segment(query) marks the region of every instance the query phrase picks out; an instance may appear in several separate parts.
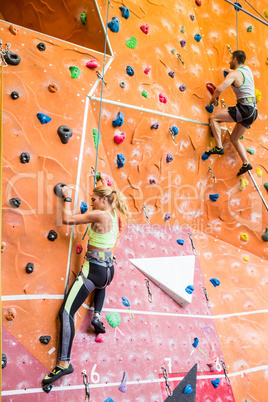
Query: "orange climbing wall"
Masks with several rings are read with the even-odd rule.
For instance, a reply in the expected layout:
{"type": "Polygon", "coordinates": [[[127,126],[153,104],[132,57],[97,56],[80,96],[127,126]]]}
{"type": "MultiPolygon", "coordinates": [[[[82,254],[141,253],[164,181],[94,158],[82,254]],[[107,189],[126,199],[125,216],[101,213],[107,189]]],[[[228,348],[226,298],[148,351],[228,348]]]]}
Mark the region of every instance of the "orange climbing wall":
{"type": "MultiPolygon", "coordinates": [[[[268,224],[267,213],[251,182],[243,192],[238,189],[240,181],[235,177],[241,163],[228,138],[227,132],[223,131],[225,156],[213,156],[204,162],[200,156],[213,142],[207,126],[209,115],[205,109],[211,97],[204,84],[211,82],[217,85],[223,79],[222,71],[228,64],[230,55],[227,45],[236,50],[236,14],[232,6],[223,1],[204,1],[200,8],[194,2],[126,1],[111,3],[109,21],[116,15],[121,20],[119,33],[107,32],[115,55],[105,75],[108,88],[104,87],[98,169],[108,174],[116,185],[127,195],[132,212],[132,224],[147,224],[143,210],[144,203],[150,218],[150,230],[163,226],[192,228],[201,269],[211,302],[218,337],[230,377],[235,400],[266,401],[267,385],[267,256],[268,248],[261,238],[268,224]],[[116,129],[111,125],[119,109],[124,115],[124,125],[116,129]],[[114,143],[113,134],[126,132],[126,140],[120,146],[114,143]],[[178,126],[177,147],[173,144],[169,130],[172,125],[178,126]],[[121,152],[126,158],[125,168],[118,169],[115,158],[121,152]],[[130,9],[130,19],[124,20],[119,9],[123,4],[130,9]],[[137,48],[129,49],[124,43],[133,35],[137,40],[137,48]],[[214,288],[209,281],[212,276],[222,281],[220,287],[214,288]],[[160,103],[158,97],[161,91],[169,97],[166,104],[160,103]],[[149,23],[150,29],[147,36],[140,29],[140,25],[149,23]],[[127,64],[136,71],[133,77],[126,75],[127,64]],[[209,200],[210,193],[220,193],[216,203],[209,200]],[[244,244],[239,237],[243,232],[248,234],[249,240],[244,244]],[[210,165],[218,181],[213,182],[208,171],[210,165]],[[175,158],[170,164],[165,163],[167,152],[175,158]],[[163,220],[164,213],[170,213],[171,219],[165,224],[163,220]],[[203,35],[200,43],[193,40],[196,33],[203,35]],[[175,116],[194,120],[205,124],[179,120],[175,116]],[[154,122],[159,122],[159,130],[149,129],[154,122]],[[153,67],[147,76],[143,71],[149,64],[153,67]],[[135,109],[136,107],[151,109],[154,113],[135,109]],[[149,185],[149,178],[154,178],[157,184],[149,185]],[[186,85],[186,92],[180,92],[180,85],[186,85]],[[173,79],[167,73],[172,70],[176,73],[173,79]],[[179,41],[184,39],[187,45],[182,48],[179,41]],[[148,98],[141,96],[143,90],[147,90],[148,98]],[[124,89],[119,86],[120,81],[127,83],[124,89]],[[181,55],[184,65],[178,60],[177,53],[181,55]],[[250,262],[242,261],[247,254],[250,262]]],[[[75,186],[82,135],[86,137],[83,155],[78,206],[81,200],[88,201],[92,183],[89,172],[95,161],[95,149],[91,130],[98,127],[100,100],[85,98],[97,80],[96,72],[85,67],[85,63],[94,57],[102,67],[102,57],[103,33],[85,31],[96,24],[82,25],[79,19],[80,12],[91,14],[83,2],[69,2],[67,11],[64,2],[57,2],[57,10],[52,2],[37,2],[9,2],[10,8],[0,5],[3,19],[44,33],[32,32],[21,27],[16,37],[9,32],[9,23],[1,22],[1,39],[11,44],[11,51],[20,54],[22,60],[19,66],[9,66],[4,69],[4,142],[2,207],[3,211],[3,240],[6,244],[2,257],[2,304],[4,333],[8,345],[17,342],[22,357],[26,349],[38,368],[38,376],[30,388],[39,388],[42,376],[55,362],[56,354],[40,344],[38,338],[46,333],[51,335],[50,350],[56,346],[57,328],[56,319],[64,289],[70,234],[70,230],[61,225],[59,200],[53,195],[53,186],[60,181],[75,186]],[[73,128],[73,136],[65,146],[60,141],[56,130],[63,123],[73,128]],[[36,116],[40,111],[53,118],[47,125],[41,125],[36,116]],[[73,64],[81,69],[80,78],[72,79],[68,69],[73,64]],[[22,165],[19,161],[20,152],[30,152],[30,164],[22,165]],[[23,200],[19,209],[10,208],[9,201],[14,196],[23,200]],[[9,307],[16,308],[16,318],[10,323],[5,319],[9,307]],[[56,230],[59,237],[51,244],[46,237],[50,229],[56,230]],[[34,262],[35,270],[30,276],[24,272],[27,262],[34,262]],[[59,90],[52,95],[47,88],[49,84],[56,84],[59,90]],[[41,41],[46,44],[46,52],[40,52],[35,46],[41,41]],[[20,98],[14,101],[9,96],[14,89],[20,93],[20,98]],[[61,37],[59,28],[64,22],[69,31],[61,37]],[[55,36],[76,44],[70,44],[44,35],[55,36]],[[88,51],[78,45],[94,49],[88,51]]],[[[262,99],[258,106],[259,118],[244,136],[243,145],[256,151],[249,159],[254,167],[253,173],[267,202],[268,196],[263,184],[268,181],[267,160],[267,90],[264,84],[267,74],[267,44],[264,40],[268,27],[239,11],[238,16],[238,45],[247,53],[247,64],[253,69],[256,87],[262,92],[262,99]],[[256,173],[257,166],[262,169],[263,175],[260,179],[256,173]],[[249,25],[253,27],[252,32],[246,32],[249,25]]],[[[72,256],[70,283],[78,272],[82,257],[75,253],[76,244],[80,243],[84,228],[76,228],[72,256]]],[[[9,390],[23,389],[24,385],[8,376],[4,384],[13,383],[9,390]]],[[[82,307],[76,317],[76,327],[78,332],[87,310],[82,307]]],[[[234,103],[234,94],[229,90],[222,96],[228,106],[234,103]]],[[[265,7],[262,1],[252,1],[252,5],[263,15],[265,7]]],[[[106,18],[107,1],[98,1],[104,22],[106,18]]],[[[130,401],[138,400],[131,388],[127,394],[130,401]]],[[[100,98],[100,84],[91,95],[100,98]]],[[[114,373],[111,361],[107,371],[114,373]]],[[[92,20],[97,21],[96,12],[92,12],[92,20]]],[[[99,31],[102,24],[96,22],[99,31]]],[[[180,313],[188,313],[180,307],[180,313]]],[[[188,355],[192,349],[190,340],[188,355]]],[[[244,7],[252,12],[245,2],[244,7]]]]}

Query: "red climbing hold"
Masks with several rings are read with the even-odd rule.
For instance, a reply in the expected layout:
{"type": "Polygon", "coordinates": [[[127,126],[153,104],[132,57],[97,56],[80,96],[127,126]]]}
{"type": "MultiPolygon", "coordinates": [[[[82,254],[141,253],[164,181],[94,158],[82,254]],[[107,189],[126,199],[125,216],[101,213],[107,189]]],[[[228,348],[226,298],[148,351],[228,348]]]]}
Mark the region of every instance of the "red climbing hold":
{"type": "Polygon", "coordinates": [[[213,95],[216,88],[216,86],[212,83],[207,83],[206,86],[210,93],[213,95]]]}
{"type": "Polygon", "coordinates": [[[200,0],[195,0],[195,3],[199,6],[201,6],[202,5],[202,1],[200,0]]]}
{"type": "Polygon", "coordinates": [[[78,244],[76,248],[76,252],[77,254],[81,254],[83,250],[83,249],[82,245],[78,244]]]}
{"type": "Polygon", "coordinates": [[[93,59],[89,61],[86,63],[86,65],[89,69],[90,68],[97,68],[99,65],[96,59],[93,59]]]}
{"type": "Polygon", "coordinates": [[[149,65],[144,69],[144,72],[147,76],[150,71],[152,67],[153,66],[149,65]]]}
{"type": "Polygon", "coordinates": [[[115,134],[114,136],[114,140],[117,144],[121,144],[125,139],[126,138],[126,134],[127,133],[123,132],[119,134],[115,134]]]}
{"type": "Polygon", "coordinates": [[[167,103],[167,97],[164,93],[160,93],[159,96],[159,101],[162,103],[167,103]]]}
{"type": "Polygon", "coordinates": [[[141,25],[140,28],[141,29],[143,33],[148,34],[149,32],[149,28],[150,28],[149,24],[143,24],[145,25],[141,25]]]}

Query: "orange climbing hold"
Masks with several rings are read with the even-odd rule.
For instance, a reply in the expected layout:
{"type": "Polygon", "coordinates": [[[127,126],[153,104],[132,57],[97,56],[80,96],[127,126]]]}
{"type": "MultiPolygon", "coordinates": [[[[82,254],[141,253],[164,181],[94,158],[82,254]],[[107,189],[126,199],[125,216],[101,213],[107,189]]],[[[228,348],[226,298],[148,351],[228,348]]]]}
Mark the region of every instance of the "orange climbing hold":
{"type": "Polygon", "coordinates": [[[11,321],[16,318],[16,309],[13,307],[9,308],[8,308],[5,314],[7,320],[10,321],[11,321]]]}

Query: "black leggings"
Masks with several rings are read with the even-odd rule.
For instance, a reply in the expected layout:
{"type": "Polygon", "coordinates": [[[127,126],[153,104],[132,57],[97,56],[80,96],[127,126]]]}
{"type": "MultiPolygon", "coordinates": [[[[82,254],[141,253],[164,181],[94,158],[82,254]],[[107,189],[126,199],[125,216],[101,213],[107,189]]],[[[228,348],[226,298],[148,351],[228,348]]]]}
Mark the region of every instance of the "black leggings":
{"type": "MultiPolygon", "coordinates": [[[[83,266],[82,270],[79,274],[66,295],[60,310],[59,316],[61,324],[60,333],[58,353],[58,359],[63,360],[70,360],[70,354],[75,333],[74,320],[74,315],[91,292],[95,289],[94,302],[94,311],[100,313],[103,307],[106,293],[107,267],[92,262],[86,261],[83,266]],[[98,290],[96,287],[104,287],[98,290]]],[[[111,280],[113,279],[114,273],[114,267],[110,265],[111,275],[111,280]]]]}

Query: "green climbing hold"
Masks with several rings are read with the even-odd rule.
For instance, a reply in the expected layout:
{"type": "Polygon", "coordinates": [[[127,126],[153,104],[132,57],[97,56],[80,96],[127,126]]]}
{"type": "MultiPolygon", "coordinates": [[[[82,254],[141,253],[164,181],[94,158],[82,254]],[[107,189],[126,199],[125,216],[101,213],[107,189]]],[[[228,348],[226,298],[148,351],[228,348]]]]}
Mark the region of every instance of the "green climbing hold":
{"type": "Polygon", "coordinates": [[[256,152],[252,149],[248,148],[245,150],[252,155],[256,152]]]}
{"type": "Polygon", "coordinates": [[[143,90],[142,95],[143,96],[146,98],[148,98],[148,94],[146,90],[143,90]]]}
{"type": "Polygon", "coordinates": [[[253,27],[251,25],[247,28],[247,32],[252,32],[253,27]]]}
{"type": "Polygon", "coordinates": [[[78,78],[81,72],[79,68],[75,66],[70,66],[69,69],[71,73],[71,78],[76,79],[74,78],[78,78]]]}
{"type": "Polygon", "coordinates": [[[107,315],[106,314],[106,318],[109,324],[114,328],[118,326],[121,322],[121,318],[119,313],[115,312],[111,313],[107,315]]]}
{"type": "Polygon", "coordinates": [[[243,135],[239,138],[240,140],[244,139],[244,137],[243,135]]]}
{"type": "Polygon", "coordinates": [[[262,235],[262,239],[266,242],[268,242],[268,227],[266,227],[266,232],[262,235]]]}
{"type": "Polygon", "coordinates": [[[184,26],[181,26],[181,33],[185,33],[185,31],[186,31],[184,26]]]}
{"type": "Polygon", "coordinates": [[[87,17],[86,13],[81,13],[80,18],[80,19],[82,23],[82,24],[86,25],[87,21],[86,22],[87,17]]]}
{"type": "Polygon", "coordinates": [[[101,140],[101,135],[100,132],[98,136],[98,130],[94,128],[93,129],[93,137],[96,150],[101,140]]]}
{"type": "Polygon", "coordinates": [[[134,37],[132,37],[126,41],[126,44],[129,48],[134,49],[137,45],[137,39],[134,37]]]}
{"type": "Polygon", "coordinates": [[[171,51],[172,54],[176,54],[176,49],[174,47],[171,51]]]}
{"type": "Polygon", "coordinates": [[[264,186],[267,191],[268,191],[268,182],[264,183],[264,186]]]}

